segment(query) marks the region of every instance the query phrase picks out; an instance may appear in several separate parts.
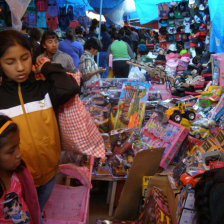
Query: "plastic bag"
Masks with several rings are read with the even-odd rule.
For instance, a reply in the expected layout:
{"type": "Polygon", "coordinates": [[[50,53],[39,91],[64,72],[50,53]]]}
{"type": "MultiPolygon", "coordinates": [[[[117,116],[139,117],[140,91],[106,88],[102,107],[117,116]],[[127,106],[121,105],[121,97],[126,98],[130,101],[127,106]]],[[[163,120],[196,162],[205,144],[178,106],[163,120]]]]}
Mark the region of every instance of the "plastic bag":
{"type": "Polygon", "coordinates": [[[140,70],[138,67],[132,67],[129,73],[128,79],[131,80],[135,81],[144,82],[146,81],[146,79],[144,75],[140,70]]]}

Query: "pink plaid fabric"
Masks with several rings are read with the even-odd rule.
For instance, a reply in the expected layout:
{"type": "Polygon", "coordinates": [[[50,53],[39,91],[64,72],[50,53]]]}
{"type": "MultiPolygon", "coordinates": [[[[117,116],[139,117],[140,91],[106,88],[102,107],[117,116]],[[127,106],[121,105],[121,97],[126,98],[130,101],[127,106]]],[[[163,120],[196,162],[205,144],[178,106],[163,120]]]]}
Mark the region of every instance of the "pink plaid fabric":
{"type": "MultiPolygon", "coordinates": [[[[62,149],[66,151],[75,151],[87,155],[91,155],[95,157],[101,158],[105,158],[105,147],[103,139],[100,134],[98,129],[91,118],[90,114],[86,110],[79,97],[77,93],[77,95],[69,100],[69,101],[59,108],[58,114],[58,118],[60,130],[62,149]]],[[[76,80],[80,86],[80,81],[81,73],[72,74],[67,72],[68,75],[72,75],[76,80]]]]}

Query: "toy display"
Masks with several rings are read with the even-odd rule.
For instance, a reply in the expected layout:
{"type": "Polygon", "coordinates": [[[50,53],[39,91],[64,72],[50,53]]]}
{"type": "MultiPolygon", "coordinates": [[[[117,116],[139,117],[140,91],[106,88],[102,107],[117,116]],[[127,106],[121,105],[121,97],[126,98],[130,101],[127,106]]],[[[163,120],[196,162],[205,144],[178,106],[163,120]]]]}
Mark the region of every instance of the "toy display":
{"type": "Polygon", "coordinates": [[[165,149],[163,156],[161,160],[160,165],[162,168],[166,169],[174,157],[178,150],[188,133],[188,129],[171,121],[167,123],[162,123],[158,114],[157,113],[153,113],[153,114],[149,120],[146,125],[142,130],[142,141],[150,148],[160,147],[165,149]]]}
{"type": "Polygon", "coordinates": [[[127,127],[131,128],[136,127],[141,127],[144,115],[146,105],[146,101],[148,97],[149,85],[150,84],[145,83],[141,83],[125,82],[123,85],[119,103],[114,127],[115,129],[123,127],[127,127]]]}

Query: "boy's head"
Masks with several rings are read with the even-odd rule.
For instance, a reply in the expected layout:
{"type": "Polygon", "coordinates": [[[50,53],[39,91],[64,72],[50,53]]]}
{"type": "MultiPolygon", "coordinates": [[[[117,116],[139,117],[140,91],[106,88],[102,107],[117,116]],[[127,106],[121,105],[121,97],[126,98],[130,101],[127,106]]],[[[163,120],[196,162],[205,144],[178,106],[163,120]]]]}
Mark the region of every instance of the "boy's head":
{"type": "Polygon", "coordinates": [[[42,51],[46,51],[46,53],[50,56],[52,56],[57,52],[58,48],[58,37],[56,33],[52,31],[45,31],[42,38],[41,43],[42,51]]]}
{"type": "Polygon", "coordinates": [[[102,48],[102,44],[100,40],[95,37],[93,37],[89,39],[85,42],[84,49],[88,51],[94,55],[96,55],[99,50],[100,52],[102,48]]]}

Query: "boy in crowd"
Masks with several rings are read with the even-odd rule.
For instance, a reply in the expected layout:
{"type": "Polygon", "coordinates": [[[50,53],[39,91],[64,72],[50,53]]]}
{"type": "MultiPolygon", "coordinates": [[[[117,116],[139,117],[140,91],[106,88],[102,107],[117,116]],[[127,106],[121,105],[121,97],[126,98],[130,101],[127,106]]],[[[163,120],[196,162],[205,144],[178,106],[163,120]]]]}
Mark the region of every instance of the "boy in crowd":
{"type": "Polygon", "coordinates": [[[56,63],[61,64],[64,69],[68,72],[74,73],[78,71],[74,65],[72,57],[65,53],[59,50],[58,49],[58,37],[55,32],[51,31],[45,31],[45,32],[43,35],[41,42],[42,51],[43,53],[42,54],[38,56],[38,58],[45,57],[49,58],[51,62],[52,63],[56,63]]]}

